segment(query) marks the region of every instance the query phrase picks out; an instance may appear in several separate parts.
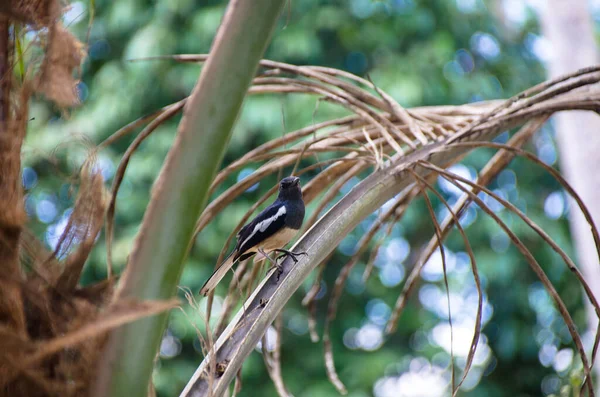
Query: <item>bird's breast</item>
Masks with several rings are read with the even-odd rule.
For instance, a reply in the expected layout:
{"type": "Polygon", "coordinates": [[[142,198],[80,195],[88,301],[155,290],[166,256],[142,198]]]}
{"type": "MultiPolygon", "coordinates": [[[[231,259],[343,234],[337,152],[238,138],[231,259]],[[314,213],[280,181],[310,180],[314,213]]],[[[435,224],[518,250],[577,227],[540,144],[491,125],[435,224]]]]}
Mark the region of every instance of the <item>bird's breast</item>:
{"type": "Polygon", "coordinates": [[[297,233],[299,231],[288,227],[284,227],[283,229],[277,232],[273,235],[264,241],[260,247],[265,251],[268,252],[273,250],[282,248],[289,243],[289,242],[297,233]]]}

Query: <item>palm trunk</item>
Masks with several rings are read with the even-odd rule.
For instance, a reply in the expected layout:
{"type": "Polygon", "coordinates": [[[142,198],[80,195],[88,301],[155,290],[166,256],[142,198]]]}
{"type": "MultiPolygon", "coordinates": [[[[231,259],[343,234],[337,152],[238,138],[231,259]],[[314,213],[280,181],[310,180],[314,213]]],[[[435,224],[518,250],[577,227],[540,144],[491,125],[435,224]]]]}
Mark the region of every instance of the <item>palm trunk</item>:
{"type": "Polygon", "coordinates": [[[0,256],[0,278],[2,286],[0,290],[0,323],[7,324],[19,333],[25,333],[25,320],[23,314],[20,290],[19,247],[20,232],[25,219],[20,181],[20,150],[23,137],[11,115],[10,96],[12,75],[11,62],[11,46],[9,34],[10,20],[0,14],[0,192],[0,256]]]}

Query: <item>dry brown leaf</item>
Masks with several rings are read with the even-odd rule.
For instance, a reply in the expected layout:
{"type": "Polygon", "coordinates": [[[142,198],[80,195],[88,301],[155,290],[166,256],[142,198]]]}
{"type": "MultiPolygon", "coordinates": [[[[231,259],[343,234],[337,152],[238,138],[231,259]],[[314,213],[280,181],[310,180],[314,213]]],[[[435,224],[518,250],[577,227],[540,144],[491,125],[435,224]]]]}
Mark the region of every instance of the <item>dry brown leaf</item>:
{"type": "Polygon", "coordinates": [[[58,8],[58,1],[54,0],[4,0],[0,2],[0,14],[4,14],[12,18],[29,24],[33,24],[39,26],[48,26],[56,15],[53,9],[58,8]]]}
{"type": "Polygon", "coordinates": [[[43,94],[61,108],[72,107],[79,104],[79,99],[76,86],[79,81],[73,76],[73,71],[79,67],[85,55],[84,47],[82,43],[75,38],[59,21],[54,26],[50,28],[48,47],[36,85],[37,89],[36,91],[43,94]]]}
{"type": "Polygon", "coordinates": [[[104,181],[99,171],[89,170],[92,166],[87,164],[81,172],[81,184],[77,200],[65,231],[60,239],[54,254],[65,248],[61,244],[69,239],[67,245],[74,241],[78,241],[78,248],[67,258],[65,266],[56,283],[56,288],[65,294],[75,289],[86,261],[104,222],[104,216],[107,205],[107,195],[104,185],[104,181]]]}
{"type": "Polygon", "coordinates": [[[167,301],[145,301],[123,300],[115,303],[95,320],[87,323],[80,328],[72,331],[62,336],[49,341],[40,343],[35,353],[26,358],[23,362],[23,367],[28,367],[53,354],[65,348],[70,347],[99,336],[110,330],[120,326],[148,316],[154,315],[173,308],[179,305],[179,301],[175,299],[167,301]]]}

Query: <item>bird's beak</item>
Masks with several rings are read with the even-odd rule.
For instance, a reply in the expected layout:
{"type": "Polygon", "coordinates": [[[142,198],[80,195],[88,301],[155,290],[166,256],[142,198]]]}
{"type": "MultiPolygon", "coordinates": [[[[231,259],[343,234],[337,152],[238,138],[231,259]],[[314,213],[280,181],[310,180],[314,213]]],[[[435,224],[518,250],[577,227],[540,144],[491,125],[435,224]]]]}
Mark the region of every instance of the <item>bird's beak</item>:
{"type": "Polygon", "coordinates": [[[300,181],[300,178],[299,177],[295,177],[294,182],[295,185],[298,185],[300,181]]]}

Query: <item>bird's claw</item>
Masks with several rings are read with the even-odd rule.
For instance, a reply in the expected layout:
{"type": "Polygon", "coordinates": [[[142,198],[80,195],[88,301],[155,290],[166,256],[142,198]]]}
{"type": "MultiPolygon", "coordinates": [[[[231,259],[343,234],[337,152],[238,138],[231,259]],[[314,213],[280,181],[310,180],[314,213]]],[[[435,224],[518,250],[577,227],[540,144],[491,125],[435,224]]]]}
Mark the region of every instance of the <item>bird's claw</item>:
{"type": "Polygon", "coordinates": [[[291,257],[295,264],[298,262],[298,256],[304,255],[308,256],[308,255],[305,251],[299,252],[294,252],[287,250],[281,249],[277,249],[276,252],[280,252],[283,254],[279,256],[278,255],[277,260],[288,256],[291,257]]]}
{"type": "Polygon", "coordinates": [[[276,282],[278,282],[282,273],[283,273],[283,268],[282,264],[277,260],[279,260],[279,256],[278,258],[276,258],[274,263],[272,267],[270,267],[268,271],[270,271],[274,269],[276,270],[276,282]]]}
{"type": "Polygon", "coordinates": [[[282,262],[279,260],[288,256],[291,257],[295,264],[298,262],[298,256],[304,255],[308,256],[307,252],[293,252],[288,250],[282,249],[277,249],[273,252],[281,252],[282,254],[275,258],[274,266],[270,269],[276,268],[276,281],[278,282],[280,277],[283,272],[282,262]]]}
{"type": "Polygon", "coordinates": [[[277,259],[276,261],[276,266],[275,264],[276,272],[276,281],[278,282],[282,273],[283,273],[283,267],[281,263],[277,262],[277,259]]]}

